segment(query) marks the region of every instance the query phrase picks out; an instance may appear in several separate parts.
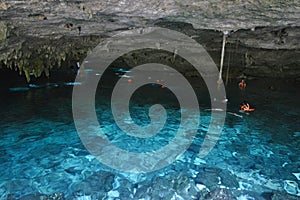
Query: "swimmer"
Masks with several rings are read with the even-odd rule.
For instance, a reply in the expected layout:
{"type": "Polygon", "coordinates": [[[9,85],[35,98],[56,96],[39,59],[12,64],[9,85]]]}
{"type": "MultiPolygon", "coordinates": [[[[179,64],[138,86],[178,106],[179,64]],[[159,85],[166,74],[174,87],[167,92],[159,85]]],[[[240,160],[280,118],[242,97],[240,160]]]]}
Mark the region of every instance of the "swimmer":
{"type": "Polygon", "coordinates": [[[242,112],[251,112],[255,110],[255,109],[250,107],[249,103],[245,102],[244,101],[241,105],[240,110],[242,112]]]}
{"type": "Polygon", "coordinates": [[[243,78],[240,83],[238,85],[240,89],[245,89],[246,85],[246,83],[243,78]]]}

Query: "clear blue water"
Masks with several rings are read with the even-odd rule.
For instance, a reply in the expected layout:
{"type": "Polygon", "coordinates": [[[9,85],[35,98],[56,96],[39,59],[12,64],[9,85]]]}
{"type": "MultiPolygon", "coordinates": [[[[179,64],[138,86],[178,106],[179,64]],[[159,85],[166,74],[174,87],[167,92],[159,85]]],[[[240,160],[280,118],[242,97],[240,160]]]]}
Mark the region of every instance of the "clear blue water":
{"type": "MultiPolygon", "coordinates": [[[[257,109],[252,114],[246,115],[238,112],[238,106],[241,100],[241,95],[235,80],[227,88],[227,95],[229,99],[226,122],[221,136],[216,145],[209,155],[201,159],[197,155],[204,138],[210,118],[209,104],[206,91],[196,85],[196,90],[199,95],[202,120],[194,141],[188,150],[174,163],[160,170],[144,174],[130,174],[114,170],[102,164],[85,149],[76,131],[72,116],[72,86],[62,85],[58,87],[40,88],[33,88],[21,91],[10,91],[5,87],[1,88],[0,111],[1,120],[0,125],[0,199],[38,199],[42,196],[49,199],[95,199],[218,199],[213,197],[226,192],[221,199],[282,199],[300,199],[297,187],[300,183],[296,173],[300,173],[300,130],[299,83],[282,81],[266,80],[253,80],[248,82],[248,86],[246,91],[247,99],[257,109]],[[231,113],[239,114],[243,117],[237,116],[231,113]],[[274,85],[274,90],[268,88],[274,85]]],[[[106,130],[110,130],[107,135],[111,141],[123,148],[138,152],[158,148],[167,144],[174,135],[172,131],[177,129],[179,115],[178,104],[172,95],[164,91],[160,94],[150,89],[150,93],[139,93],[131,105],[131,113],[137,124],[150,123],[146,112],[148,106],[158,101],[166,106],[168,113],[168,122],[164,134],[159,134],[151,141],[130,137],[120,131],[112,131],[117,129],[108,111],[107,90],[98,95],[96,107],[98,118],[106,130]],[[150,94],[151,98],[144,99],[145,94],[150,94]]]]}

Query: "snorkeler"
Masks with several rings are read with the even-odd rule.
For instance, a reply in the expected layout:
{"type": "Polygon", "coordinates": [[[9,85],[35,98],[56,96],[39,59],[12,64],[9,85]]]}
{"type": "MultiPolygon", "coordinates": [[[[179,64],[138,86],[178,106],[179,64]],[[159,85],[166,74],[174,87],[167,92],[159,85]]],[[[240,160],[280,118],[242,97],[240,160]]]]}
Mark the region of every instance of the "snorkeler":
{"type": "Polygon", "coordinates": [[[244,101],[241,105],[240,110],[240,111],[245,112],[251,112],[255,110],[255,109],[250,107],[250,104],[244,101]]]}

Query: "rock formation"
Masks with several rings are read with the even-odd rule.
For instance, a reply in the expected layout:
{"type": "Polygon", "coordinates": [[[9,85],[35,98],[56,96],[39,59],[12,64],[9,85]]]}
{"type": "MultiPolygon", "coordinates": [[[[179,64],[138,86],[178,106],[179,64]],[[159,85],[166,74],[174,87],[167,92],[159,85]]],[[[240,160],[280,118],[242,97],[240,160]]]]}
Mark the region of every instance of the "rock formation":
{"type": "MultiPolygon", "coordinates": [[[[154,26],[164,27],[178,31],[190,36],[203,45],[218,65],[220,58],[221,45],[223,32],[228,30],[229,34],[227,40],[224,65],[224,69],[229,71],[229,75],[235,77],[243,74],[247,76],[280,77],[296,78],[300,76],[300,42],[300,3],[296,1],[272,0],[211,0],[197,1],[187,0],[183,1],[175,0],[113,0],[105,1],[89,0],[83,1],[67,0],[41,0],[15,1],[3,0],[0,4],[0,68],[10,68],[26,76],[28,82],[31,76],[48,76],[52,68],[68,67],[82,61],[85,57],[100,41],[122,31],[130,29],[154,26]]],[[[124,59],[131,63],[132,55],[127,55],[124,59]]],[[[142,55],[135,59],[143,59],[142,55]]],[[[193,75],[193,71],[186,74],[193,75]]]]}

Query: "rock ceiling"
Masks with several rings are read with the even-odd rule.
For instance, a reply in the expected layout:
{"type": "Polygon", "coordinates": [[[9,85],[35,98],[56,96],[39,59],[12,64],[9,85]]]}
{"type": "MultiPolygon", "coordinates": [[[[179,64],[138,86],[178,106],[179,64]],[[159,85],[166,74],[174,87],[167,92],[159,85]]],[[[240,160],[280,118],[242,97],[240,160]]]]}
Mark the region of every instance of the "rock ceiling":
{"type": "MultiPolygon", "coordinates": [[[[84,54],[98,43],[104,37],[108,37],[121,31],[136,28],[154,26],[161,26],[174,29],[190,35],[201,36],[203,30],[208,31],[215,40],[213,44],[219,44],[221,37],[220,31],[230,31],[232,36],[232,43],[239,42],[242,46],[276,50],[280,49],[293,50],[293,54],[299,54],[300,2],[296,0],[287,1],[283,0],[196,0],[108,0],[104,1],[94,0],[79,1],[75,0],[28,0],[22,1],[2,0],[0,4],[0,67],[4,66],[28,73],[34,71],[38,77],[45,70],[45,74],[54,65],[60,66],[61,62],[69,59],[80,59],[79,54],[84,54]],[[54,58],[46,63],[37,58],[46,55],[54,58]],[[49,67],[39,67],[39,65],[46,65],[49,67]],[[75,57],[69,54],[76,54],[75,57]]],[[[198,42],[206,40],[204,35],[198,42]]],[[[208,46],[208,50],[214,48],[208,46]]],[[[296,61],[292,63],[300,63],[296,61]]]]}

